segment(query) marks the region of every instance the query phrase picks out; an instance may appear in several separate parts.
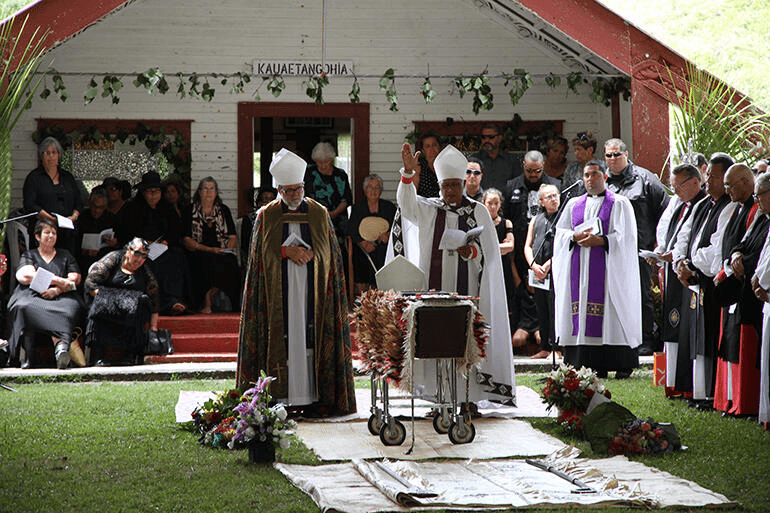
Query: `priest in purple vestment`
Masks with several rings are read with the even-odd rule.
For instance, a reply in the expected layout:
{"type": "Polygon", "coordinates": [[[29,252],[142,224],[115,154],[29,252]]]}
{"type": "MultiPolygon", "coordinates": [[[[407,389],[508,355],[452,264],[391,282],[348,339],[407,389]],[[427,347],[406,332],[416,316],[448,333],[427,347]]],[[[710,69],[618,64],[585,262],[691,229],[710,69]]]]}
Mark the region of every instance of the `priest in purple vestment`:
{"type": "Polygon", "coordinates": [[[590,367],[601,377],[606,377],[608,371],[616,371],[616,378],[627,378],[638,364],[637,348],[642,340],[641,317],[641,296],[639,280],[628,277],[638,276],[637,233],[633,209],[628,199],[605,189],[606,170],[604,162],[596,160],[587,163],[583,170],[583,180],[587,193],[569,201],[559,219],[555,238],[553,264],[555,297],[556,334],[559,345],[563,347],[564,361],[576,367],[590,367]]]}

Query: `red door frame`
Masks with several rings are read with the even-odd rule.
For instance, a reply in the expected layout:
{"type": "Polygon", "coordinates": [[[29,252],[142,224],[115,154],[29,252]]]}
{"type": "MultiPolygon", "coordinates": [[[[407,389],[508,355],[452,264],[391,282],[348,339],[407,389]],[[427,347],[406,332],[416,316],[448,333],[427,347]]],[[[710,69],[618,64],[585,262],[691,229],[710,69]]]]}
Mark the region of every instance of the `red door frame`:
{"type": "MultiPolygon", "coordinates": [[[[352,145],[354,165],[352,172],[355,197],[363,197],[362,181],[369,174],[370,134],[370,107],[368,103],[327,103],[323,105],[296,102],[290,103],[264,102],[238,102],[238,176],[237,183],[238,191],[243,191],[247,186],[253,186],[253,119],[264,117],[345,117],[353,119],[352,145]]],[[[245,196],[239,192],[238,197],[238,217],[244,216],[248,211],[245,196]]]]}

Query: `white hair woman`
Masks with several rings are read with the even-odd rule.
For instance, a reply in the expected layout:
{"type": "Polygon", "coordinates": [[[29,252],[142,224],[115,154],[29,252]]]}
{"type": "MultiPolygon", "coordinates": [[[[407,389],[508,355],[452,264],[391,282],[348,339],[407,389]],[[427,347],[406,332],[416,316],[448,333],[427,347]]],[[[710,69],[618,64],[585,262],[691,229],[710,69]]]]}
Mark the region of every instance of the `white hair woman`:
{"type": "Polygon", "coordinates": [[[376,285],[375,271],[382,267],[385,261],[387,244],[390,236],[390,230],[396,210],[395,204],[381,198],[383,183],[382,179],[376,174],[370,174],[364,180],[364,199],[360,200],[353,206],[349,224],[349,235],[356,246],[353,251],[354,281],[357,294],[376,285]]]}

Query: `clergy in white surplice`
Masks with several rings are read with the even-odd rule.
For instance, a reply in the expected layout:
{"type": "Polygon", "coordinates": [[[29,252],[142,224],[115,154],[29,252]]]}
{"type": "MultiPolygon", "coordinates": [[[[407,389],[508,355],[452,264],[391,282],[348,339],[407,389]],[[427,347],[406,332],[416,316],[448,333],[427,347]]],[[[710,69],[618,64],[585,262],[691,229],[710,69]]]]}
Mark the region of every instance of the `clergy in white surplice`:
{"type": "MultiPolygon", "coordinates": [[[[768,237],[762,249],[756,271],[752,279],[752,288],[755,294],[763,303],[763,319],[760,364],[760,395],[758,421],[764,424],[766,429],[770,427],[770,298],[767,293],[770,289],[770,237],[768,237]]],[[[770,188],[766,193],[770,194],[770,188]]]]}
{"type": "Polygon", "coordinates": [[[587,193],[568,202],[557,223],[552,271],[554,276],[556,336],[564,350],[564,361],[576,367],[589,366],[601,377],[606,377],[608,371],[615,371],[618,378],[628,377],[638,364],[637,349],[642,339],[641,316],[641,293],[639,280],[630,278],[638,275],[637,234],[634,212],[628,199],[605,189],[605,162],[595,160],[587,163],[583,171],[583,180],[587,193]]]}
{"type": "MultiPolygon", "coordinates": [[[[475,402],[483,399],[515,405],[515,382],[512,347],[500,253],[494,224],[486,207],[463,194],[468,159],[450,144],[438,155],[434,163],[441,191],[441,198],[425,198],[418,195],[412,181],[419,164],[409,145],[404,143],[402,150],[403,167],[397,193],[399,213],[393,227],[387,260],[401,254],[425,272],[424,290],[439,290],[479,297],[479,309],[491,328],[486,352],[487,358],[470,375],[469,400],[475,402]],[[477,227],[483,227],[480,233],[458,247],[440,249],[442,238],[447,230],[469,231],[477,227]]],[[[415,361],[414,373],[415,393],[433,396],[436,392],[435,362],[429,360],[415,361]]]]}

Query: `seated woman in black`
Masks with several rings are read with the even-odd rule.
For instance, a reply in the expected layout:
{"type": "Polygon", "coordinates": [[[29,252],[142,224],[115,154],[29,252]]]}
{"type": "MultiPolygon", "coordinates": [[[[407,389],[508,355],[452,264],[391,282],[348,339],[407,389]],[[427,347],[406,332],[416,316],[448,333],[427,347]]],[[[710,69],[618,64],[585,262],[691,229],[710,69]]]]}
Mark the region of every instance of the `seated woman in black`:
{"type": "Polygon", "coordinates": [[[352,209],[349,224],[349,234],[356,246],[353,250],[353,257],[355,292],[358,294],[372,287],[376,287],[375,272],[381,268],[385,261],[387,245],[390,235],[390,230],[396,210],[395,204],[381,198],[383,186],[382,180],[377,174],[370,174],[363,181],[365,198],[355,203],[352,209]],[[360,227],[363,221],[366,233],[367,223],[374,226],[381,225],[382,232],[379,227],[375,233],[367,234],[367,239],[363,237],[360,227]]]}
{"type": "Polygon", "coordinates": [[[20,258],[19,266],[16,273],[18,284],[9,302],[10,352],[12,360],[18,359],[19,341],[24,333],[25,356],[21,363],[22,368],[31,367],[34,341],[34,332],[42,332],[51,335],[55,348],[55,355],[58,369],[64,369],[70,364],[69,348],[74,328],[81,324],[84,308],[83,300],[75,291],[81,277],[75,258],[69,251],[55,247],[58,229],[55,223],[45,219],[39,219],[33,232],[39,244],[38,248],[26,251],[20,258]],[[41,268],[53,274],[47,287],[40,294],[29,287],[41,268]]]}
{"type": "Polygon", "coordinates": [[[210,176],[201,180],[194,195],[192,204],[185,209],[184,218],[184,246],[189,251],[191,274],[195,277],[192,282],[194,303],[201,313],[207,314],[212,312],[212,298],[221,290],[227,295],[235,311],[240,311],[240,276],[236,254],[238,242],[234,223],[230,210],[219,198],[217,182],[210,176]]]}
{"type": "Polygon", "coordinates": [[[120,243],[125,244],[130,240],[137,237],[166,246],[166,251],[153,260],[149,259],[147,264],[158,281],[160,292],[160,313],[175,315],[186,313],[190,297],[190,280],[189,271],[181,242],[181,227],[177,215],[172,211],[172,207],[162,199],[162,185],[158,172],[150,171],[142,176],[141,182],[135,186],[139,190],[134,198],[121,210],[121,220],[118,224],[116,235],[120,243]]]}
{"type": "Polygon", "coordinates": [[[122,363],[131,364],[142,363],[143,351],[146,346],[145,324],[149,323],[150,330],[157,331],[159,299],[158,283],[146,264],[150,245],[142,238],[135,238],[123,249],[114,251],[106,255],[92,266],[85,281],[85,287],[89,294],[94,297],[89,313],[86,331],[86,343],[92,348],[91,359],[99,366],[109,365],[109,361],[105,358],[105,348],[120,348],[123,352],[122,363]]]}
{"type": "Polygon", "coordinates": [[[114,235],[114,231],[116,227],[116,216],[107,209],[108,199],[105,187],[97,186],[92,189],[89,198],[89,207],[84,210],[75,224],[76,230],[77,249],[76,258],[82,272],[87,273],[90,266],[100,258],[118,247],[118,242],[114,235]],[[93,248],[92,244],[84,243],[85,236],[92,238],[96,235],[108,229],[113,229],[113,236],[106,235],[99,238],[98,248],[93,248]]]}

